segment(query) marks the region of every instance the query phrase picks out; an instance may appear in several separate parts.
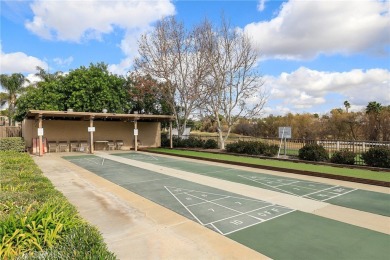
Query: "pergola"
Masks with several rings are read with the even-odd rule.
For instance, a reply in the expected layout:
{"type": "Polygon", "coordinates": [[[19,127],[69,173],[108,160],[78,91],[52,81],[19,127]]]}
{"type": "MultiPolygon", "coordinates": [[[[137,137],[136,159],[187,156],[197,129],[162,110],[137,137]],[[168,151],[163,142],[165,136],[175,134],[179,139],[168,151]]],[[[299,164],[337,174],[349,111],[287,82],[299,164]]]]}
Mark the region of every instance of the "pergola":
{"type": "MultiPolygon", "coordinates": [[[[137,122],[169,122],[170,134],[170,147],[173,148],[172,139],[172,121],[176,118],[171,115],[161,115],[139,114],[125,114],[107,113],[85,112],[61,111],[35,110],[30,110],[27,114],[25,118],[38,120],[38,127],[39,147],[42,147],[43,127],[43,120],[72,120],[89,121],[89,143],[90,147],[89,151],[92,155],[94,152],[93,140],[94,126],[94,120],[109,121],[117,121],[134,122],[134,133],[135,141],[134,148],[136,152],[138,145],[137,139],[138,131],[137,126],[137,122]]],[[[43,155],[42,149],[39,149],[39,156],[43,155]]]]}

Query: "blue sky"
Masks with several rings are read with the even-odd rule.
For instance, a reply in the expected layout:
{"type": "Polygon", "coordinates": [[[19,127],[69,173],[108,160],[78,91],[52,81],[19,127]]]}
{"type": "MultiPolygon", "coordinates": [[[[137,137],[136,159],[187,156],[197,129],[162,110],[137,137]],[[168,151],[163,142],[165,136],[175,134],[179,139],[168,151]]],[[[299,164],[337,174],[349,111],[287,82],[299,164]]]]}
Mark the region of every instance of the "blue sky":
{"type": "Polygon", "coordinates": [[[137,54],[137,39],[141,34],[150,31],[157,20],[164,16],[174,15],[188,27],[197,23],[206,18],[217,24],[222,13],[238,29],[242,30],[251,37],[254,47],[260,54],[259,70],[265,79],[264,87],[269,92],[269,100],[264,110],[265,114],[303,113],[307,112],[324,114],[334,108],[342,108],[345,100],[350,101],[352,110],[358,111],[362,109],[371,101],[376,101],[386,105],[390,105],[390,26],[389,1],[377,0],[302,0],[274,1],[270,0],[226,1],[147,0],[141,1],[113,0],[63,0],[5,1],[1,0],[1,25],[0,73],[21,72],[33,80],[36,66],[40,66],[52,72],[59,71],[67,72],[72,69],[98,62],[106,62],[113,73],[123,74],[132,69],[132,63],[137,54]]]}

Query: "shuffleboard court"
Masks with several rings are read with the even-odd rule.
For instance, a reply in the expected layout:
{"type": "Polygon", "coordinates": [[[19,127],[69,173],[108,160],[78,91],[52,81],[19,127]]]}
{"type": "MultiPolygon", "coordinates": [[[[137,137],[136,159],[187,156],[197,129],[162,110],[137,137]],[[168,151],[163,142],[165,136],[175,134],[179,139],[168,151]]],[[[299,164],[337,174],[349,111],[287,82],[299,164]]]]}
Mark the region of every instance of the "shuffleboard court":
{"type": "Polygon", "coordinates": [[[386,259],[390,251],[388,245],[390,240],[388,235],[310,214],[298,211],[262,200],[253,199],[220,189],[213,188],[152,171],[94,156],[72,156],[63,158],[81,167],[124,188],[188,218],[204,226],[268,256],[275,259],[386,259]]]}
{"type": "Polygon", "coordinates": [[[390,216],[390,194],[356,189],[340,186],[331,185],[317,182],[307,181],[292,178],[275,176],[269,174],[259,173],[226,167],[212,165],[199,162],[188,161],[166,157],[141,153],[130,153],[112,154],[122,157],[180,170],[203,175],[239,183],[270,190],[315,200],[322,201],[332,204],[363,211],[385,216],[390,216]]]}

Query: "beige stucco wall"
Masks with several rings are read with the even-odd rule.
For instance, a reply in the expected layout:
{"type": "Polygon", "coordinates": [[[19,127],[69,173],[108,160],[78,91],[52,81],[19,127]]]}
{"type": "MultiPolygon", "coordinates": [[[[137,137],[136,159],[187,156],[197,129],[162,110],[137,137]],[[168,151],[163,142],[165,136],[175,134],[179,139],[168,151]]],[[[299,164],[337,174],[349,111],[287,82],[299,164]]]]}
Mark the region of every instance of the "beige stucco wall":
{"type": "MultiPolygon", "coordinates": [[[[52,120],[43,120],[44,136],[49,141],[74,141],[89,140],[89,134],[87,130],[89,126],[89,121],[52,120]]],[[[105,140],[124,140],[124,146],[134,147],[134,135],[133,131],[134,127],[134,122],[105,121],[94,121],[95,132],[94,133],[94,141],[105,140]]],[[[138,132],[138,138],[140,146],[153,147],[158,147],[161,145],[160,126],[160,122],[137,122],[138,132]]],[[[27,148],[32,146],[32,138],[37,138],[38,120],[24,120],[22,127],[23,135],[25,139],[27,148]]]]}

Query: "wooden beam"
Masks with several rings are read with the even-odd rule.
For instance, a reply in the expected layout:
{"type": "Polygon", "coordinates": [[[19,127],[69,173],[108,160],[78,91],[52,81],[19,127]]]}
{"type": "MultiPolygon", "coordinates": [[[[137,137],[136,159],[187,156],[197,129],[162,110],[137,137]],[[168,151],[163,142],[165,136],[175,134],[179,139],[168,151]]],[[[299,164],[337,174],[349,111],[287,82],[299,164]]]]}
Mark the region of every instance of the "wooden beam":
{"type": "MultiPolygon", "coordinates": [[[[39,156],[43,156],[44,149],[43,146],[43,136],[41,135],[38,136],[39,140],[39,156]]],[[[38,128],[42,128],[42,114],[39,114],[38,121],[38,128]]]]}
{"type": "MultiPolygon", "coordinates": [[[[139,136],[135,134],[134,136],[135,144],[135,152],[137,152],[138,148],[138,142],[137,137],[139,136]]],[[[137,124],[137,120],[135,120],[134,123],[134,134],[137,130],[138,132],[137,124]]]]}
{"type": "MultiPolygon", "coordinates": [[[[89,132],[90,134],[90,138],[89,136],[90,142],[90,150],[89,148],[90,154],[94,154],[94,142],[93,133],[95,132],[91,131],[89,132]]],[[[94,116],[90,116],[90,127],[93,127],[93,124],[94,116]]]]}
{"type": "Polygon", "coordinates": [[[172,131],[172,121],[170,121],[169,124],[169,128],[170,142],[170,147],[172,150],[173,146],[172,131]]]}

